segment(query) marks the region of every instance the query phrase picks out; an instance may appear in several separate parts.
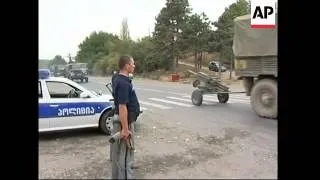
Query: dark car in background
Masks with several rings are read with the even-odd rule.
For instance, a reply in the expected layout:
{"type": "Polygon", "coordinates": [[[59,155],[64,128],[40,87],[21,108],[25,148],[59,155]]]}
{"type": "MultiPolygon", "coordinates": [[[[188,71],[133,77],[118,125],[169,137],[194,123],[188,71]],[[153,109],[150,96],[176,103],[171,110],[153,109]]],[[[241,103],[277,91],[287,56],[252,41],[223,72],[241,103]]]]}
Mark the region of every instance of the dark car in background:
{"type": "Polygon", "coordinates": [[[221,65],[220,64],[220,63],[215,61],[211,61],[211,63],[210,61],[208,67],[210,71],[219,72],[219,68],[221,72],[226,72],[227,68],[225,66],[221,65]]]}
{"type": "Polygon", "coordinates": [[[86,81],[84,82],[88,82],[88,77],[86,73],[85,73],[80,69],[73,69],[69,71],[68,74],[67,78],[72,80],[72,81],[77,79],[78,80],[82,81],[80,82],[86,81]]]}
{"type": "Polygon", "coordinates": [[[74,80],[76,79],[81,80],[82,83],[83,81],[88,82],[88,72],[87,63],[70,63],[65,66],[65,77],[69,79],[74,80]]]}
{"type": "Polygon", "coordinates": [[[59,69],[54,71],[54,75],[55,77],[64,76],[65,73],[65,69],[59,69]]]}

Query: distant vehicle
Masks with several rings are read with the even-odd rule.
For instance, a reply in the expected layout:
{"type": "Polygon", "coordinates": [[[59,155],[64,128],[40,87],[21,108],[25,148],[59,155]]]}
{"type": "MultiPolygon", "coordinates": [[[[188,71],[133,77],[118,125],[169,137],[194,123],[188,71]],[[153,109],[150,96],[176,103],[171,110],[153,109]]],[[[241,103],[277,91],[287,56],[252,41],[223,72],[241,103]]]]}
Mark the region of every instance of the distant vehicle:
{"type": "Polygon", "coordinates": [[[220,65],[220,63],[215,61],[211,61],[211,63],[210,61],[208,67],[210,71],[219,72],[219,68],[221,72],[226,72],[227,68],[222,65],[220,65]]]}
{"type": "Polygon", "coordinates": [[[65,77],[69,79],[74,80],[76,79],[82,81],[80,82],[86,81],[84,82],[88,82],[88,72],[87,63],[70,63],[65,66],[65,77]]]}
{"type": "Polygon", "coordinates": [[[55,65],[54,67],[54,71],[53,72],[55,77],[64,76],[65,72],[65,65],[55,65]]]}
{"type": "Polygon", "coordinates": [[[69,70],[68,79],[72,80],[72,81],[76,79],[80,80],[82,83],[85,79],[85,82],[88,82],[88,76],[83,73],[83,71],[76,69],[71,69],[73,70],[69,70]]]}
{"type": "Polygon", "coordinates": [[[88,90],[79,84],[68,79],[60,77],[50,77],[50,70],[39,70],[38,90],[39,98],[39,117],[38,121],[39,125],[39,132],[44,132],[65,130],[96,127],[100,129],[104,134],[109,135],[112,126],[111,122],[114,114],[113,109],[112,95],[103,94],[88,90]]]}
{"type": "Polygon", "coordinates": [[[38,72],[39,78],[46,78],[52,76],[50,70],[51,69],[39,69],[38,72]]]}

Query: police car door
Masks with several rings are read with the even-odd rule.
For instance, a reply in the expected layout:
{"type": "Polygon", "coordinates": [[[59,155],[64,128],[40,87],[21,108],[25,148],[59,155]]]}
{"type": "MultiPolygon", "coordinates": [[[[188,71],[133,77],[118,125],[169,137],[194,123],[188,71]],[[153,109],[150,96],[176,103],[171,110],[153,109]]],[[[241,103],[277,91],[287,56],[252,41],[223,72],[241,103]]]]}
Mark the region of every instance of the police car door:
{"type": "Polygon", "coordinates": [[[68,97],[68,94],[73,90],[79,91],[79,89],[65,82],[47,80],[46,83],[50,97],[50,104],[51,112],[55,114],[55,116],[51,122],[51,128],[58,129],[69,129],[87,127],[93,127],[97,125],[93,123],[94,121],[94,109],[90,108],[90,103],[86,103],[90,100],[84,98],[76,97],[68,97]]]}
{"type": "Polygon", "coordinates": [[[40,133],[42,131],[48,130],[50,127],[50,117],[49,106],[46,102],[48,98],[47,94],[46,93],[45,94],[46,90],[43,85],[44,81],[39,80],[38,83],[38,96],[39,94],[38,103],[39,116],[38,123],[40,133]]]}

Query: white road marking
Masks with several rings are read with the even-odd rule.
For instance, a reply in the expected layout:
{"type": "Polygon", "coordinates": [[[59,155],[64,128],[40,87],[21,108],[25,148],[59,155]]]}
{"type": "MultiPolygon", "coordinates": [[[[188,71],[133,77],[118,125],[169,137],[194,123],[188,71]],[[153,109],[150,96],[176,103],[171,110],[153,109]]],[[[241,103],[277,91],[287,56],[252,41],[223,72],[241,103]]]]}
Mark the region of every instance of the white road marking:
{"type": "Polygon", "coordinates": [[[136,88],[134,89],[141,90],[149,91],[156,92],[167,93],[176,95],[183,96],[188,95],[185,93],[180,93],[169,91],[164,91],[155,89],[141,88],[136,88]]]}
{"type": "Polygon", "coordinates": [[[151,100],[162,102],[166,103],[173,104],[180,106],[187,107],[193,107],[193,105],[181,103],[173,101],[166,100],[157,98],[148,98],[151,100]]]}
{"type": "MultiPolygon", "coordinates": [[[[242,95],[237,95],[229,94],[229,98],[236,99],[249,100],[250,98],[250,97],[242,95]]],[[[205,97],[216,98],[217,98],[217,96],[211,95],[204,95],[205,97]]]]}
{"type": "Polygon", "coordinates": [[[149,102],[139,100],[139,103],[142,104],[151,106],[162,109],[172,109],[172,107],[162,105],[158,104],[156,104],[149,102]]]}
{"type": "MultiPolygon", "coordinates": [[[[226,103],[239,103],[250,104],[250,99],[246,98],[235,98],[231,96],[230,95],[228,102],[226,103]]],[[[204,95],[203,97],[203,101],[206,102],[218,102],[218,100],[216,96],[208,95],[204,95]]],[[[189,98],[192,96],[181,96],[184,97],[189,97],[189,98]]]]}
{"type": "Polygon", "coordinates": [[[148,111],[149,109],[144,107],[140,107],[140,109],[144,111],[148,111]]]}
{"type": "MultiPolygon", "coordinates": [[[[188,102],[192,103],[192,100],[191,99],[187,99],[174,97],[166,97],[166,98],[178,100],[186,102],[188,102]]],[[[208,100],[204,99],[202,104],[207,104],[218,103],[218,100],[214,101],[215,100],[208,100]]]]}
{"type": "Polygon", "coordinates": [[[98,82],[93,82],[99,84],[106,85],[108,83],[98,82]]]}
{"type": "Polygon", "coordinates": [[[237,99],[228,99],[230,100],[226,103],[237,103],[250,104],[250,101],[243,100],[237,99]]]}
{"type": "Polygon", "coordinates": [[[166,98],[178,100],[186,102],[192,102],[191,99],[186,99],[174,97],[166,97],[166,98]]]}

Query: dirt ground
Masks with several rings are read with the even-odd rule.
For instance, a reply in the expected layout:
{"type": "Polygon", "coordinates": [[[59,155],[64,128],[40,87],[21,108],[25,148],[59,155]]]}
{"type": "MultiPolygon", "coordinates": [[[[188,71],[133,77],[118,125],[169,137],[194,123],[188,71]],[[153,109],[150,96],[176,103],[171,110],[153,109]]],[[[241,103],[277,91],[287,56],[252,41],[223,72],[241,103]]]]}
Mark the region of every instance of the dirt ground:
{"type": "MultiPolygon", "coordinates": [[[[137,123],[136,142],[136,152],[135,156],[138,169],[135,170],[136,179],[149,178],[236,178],[268,178],[272,179],[276,178],[277,170],[276,163],[277,159],[276,148],[267,144],[268,148],[253,146],[252,143],[254,138],[250,132],[242,129],[226,128],[214,136],[210,133],[195,133],[189,130],[191,125],[186,124],[184,125],[164,118],[161,122],[156,120],[160,117],[147,114],[140,118],[144,119],[137,123]],[[268,150],[271,146],[273,150],[268,150]]],[[[39,179],[58,178],[89,179],[104,179],[111,178],[111,163],[109,160],[109,150],[108,137],[100,134],[95,130],[76,130],[78,131],[63,133],[49,133],[41,135],[39,141],[39,179]]]]}

